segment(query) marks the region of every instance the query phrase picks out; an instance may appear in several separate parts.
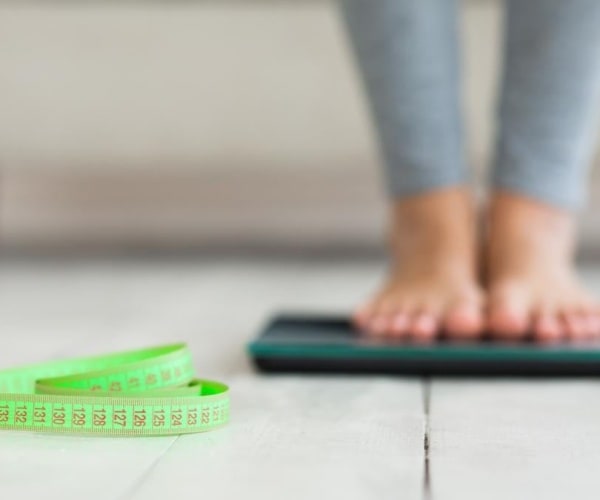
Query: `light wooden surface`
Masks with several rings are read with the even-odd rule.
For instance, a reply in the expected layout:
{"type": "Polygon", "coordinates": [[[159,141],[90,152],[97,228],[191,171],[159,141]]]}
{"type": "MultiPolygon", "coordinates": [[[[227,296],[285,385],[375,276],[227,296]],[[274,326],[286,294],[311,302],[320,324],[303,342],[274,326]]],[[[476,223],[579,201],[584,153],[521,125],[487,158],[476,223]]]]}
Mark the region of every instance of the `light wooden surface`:
{"type": "MultiPolygon", "coordinates": [[[[242,348],[270,313],[280,309],[347,310],[377,283],[382,267],[376,263],[344,261],[245,261],[224,259],[186,260],[7,261],[0,263],[0,317],[3,343],[0,352],[0,365],[5,366],[71,355],[98,353],[182,339],[191,344],[199,374],[226,380],[232,386],[232,422],[227,428],[212,433],[175,438],[109,439],[0,433],[0,482],[3,498],[122,499],[165,499],[177,494],[190,498],[302,499],[323,498],[367,499],[598,498],[600,479],[595,471],[600,454],[600,383],[595,381],[516,381],[434,380],[429,383],[420,380],[384,377],[266,377],[253,373],[242,348]]],[[[600,283],[599,273],[586,273],[592,283],[600,283]]]]}

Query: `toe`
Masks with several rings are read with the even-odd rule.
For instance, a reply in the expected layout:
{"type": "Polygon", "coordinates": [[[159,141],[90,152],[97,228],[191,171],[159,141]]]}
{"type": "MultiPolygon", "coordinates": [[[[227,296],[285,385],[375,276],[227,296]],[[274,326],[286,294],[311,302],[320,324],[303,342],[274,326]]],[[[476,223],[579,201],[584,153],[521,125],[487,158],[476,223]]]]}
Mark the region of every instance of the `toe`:
{"type": "Polygon", "coordinates": [[[449,309],[444,322],[444,329],[451,338],[468,340],[476,338],[480,336],[482,332],[484,323],[481,308],[477,302],[463,302],[449,309]]]}
{"type": "Polygon", "coordinates": [[[391,321],[389,317],[385,315],[379,314],[371,318],[366,326],[366,332],[373,336],[381,337],[387,335],[390,330],[391,326],[391,321]]]}
{"type": "Polygon", "coordinates": [[[439,329],[439,321],[433,313],[422,312],[415,315],[412,320],[410,326],[410,333],[413,339],[419,342],[430,342],[436,335],[439,329]]]}
{"type": "Polygon", "coordinates": [[[588,327],[583,317],[578,313],[571,311],[563,313],[563,322],[568,338],[572,340],[584,340],[587,336],[587,331],[588,327]]]}
{"type": "Polygon", "coordinates": [[[353,316],[353,322],[358,328],[368,335],[377,336],[382,336],[388,333],[390,329],[391,319],[392,314],[395,310],[392,303],[383,296],[379,295],[374,298],[369,302],[356,310],[353,316]]]}
{"type": "Polygon", "coordinates": [[[366,330],[373,317],[376,307],[374,303],[368,303],[355,310],[352,316],[352,321],[358,328],[362,330],[366,330]]]}
{"type": "Polygon", "coordinates": [[[582,324],[583,334],[584,338],[588,339],[592,339],[596,334],[595,332],[596,330],[593,317],[589,312],[584,312],[579,315],[579,320],[582,324]]]}
{"type": "Polygon", "coordinates": [[[600,336],[600,315],[597,306],[591,300],[582,306],[579,311],[580,313],[580,321],[584,323],[585,327],[585,334],[586,338],[590,339],[594,339],[600,336]]]}
{"type": "Polygon", "coordinates": [[[535,320],[533,326],[533,333],[536,339],[545,342],[555,342],[561,340],[563,337],[565,332],[558,317],[551,312],[543,312],[538,315],[535,320]]]}
{"type": "Polygon", "coordinates": [[[490,332],[495,336],[502,339],[509,340],[521,339],[526,336],[529,325],[529,321],[525,312],[515,309],[506,308],[495,311],[490,315],[489,328],[490,332]]]}
{"type": "Polygon", "coordinates": [[[531,325],[530,317],[529,302],[525,293],[516,289],[510,290],[492,297],[490,304],[488,323],[488,327],[491,333],[496,337],[505,340],[516,340],[521,339],[527,335],[531,325]]]}
{"type": "Polygon", "coordinates": [[[595,338],[599,338],[600,336],[600,315],[595,312],[593,313],[592,313],[589,319],[590,324],[592,332],[592,337],[595,338]]]}
{"type": "Polygon", "coordinates": [[[396,338],[403,338],[408,334],[410,326],[410,318],[407,312],[399,312],[392,318],[390,328],[390,335],[396,338]]]}
{"type": "Polygon", "coordinates": [[[598,323],[596,319],[593,315],[588,315],[583,319],[586,323],[586,334],[588,339],[595,339],[598,337],[599,333],[598,323]]]}

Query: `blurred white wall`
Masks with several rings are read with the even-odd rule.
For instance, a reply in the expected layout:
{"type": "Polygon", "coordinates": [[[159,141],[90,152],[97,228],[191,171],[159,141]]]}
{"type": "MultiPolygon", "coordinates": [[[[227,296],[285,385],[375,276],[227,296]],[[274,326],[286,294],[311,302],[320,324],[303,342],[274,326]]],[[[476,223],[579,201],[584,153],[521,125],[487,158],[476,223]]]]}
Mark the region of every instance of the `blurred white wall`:
{"type": "MultiPolygon", "coordinates": [[[[156,247],[239,245],[246,246],[341,246],[372,247],[380,243],[384,209],[376,150],[343,31],[332,0],[284,2],[275,1],[151,3],[86,2],[0,3],[0,237],[4,247],[150,245],[156,247]]],[[[466,104],[473,165],[484,165],[489,152],[500,21],[497,2],[470,2],[465,3],[466,104]]],[[[588,242],[595,238],[592,218],[587,219],[588,242]]]]}

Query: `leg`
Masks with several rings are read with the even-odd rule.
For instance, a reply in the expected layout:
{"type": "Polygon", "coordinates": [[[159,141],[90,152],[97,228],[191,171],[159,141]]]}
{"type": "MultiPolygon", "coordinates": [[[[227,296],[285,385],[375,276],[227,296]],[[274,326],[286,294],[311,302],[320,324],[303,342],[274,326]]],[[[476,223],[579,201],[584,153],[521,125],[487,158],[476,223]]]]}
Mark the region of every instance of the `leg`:
{"type": "Polygon", "coordinates": [[[463,152],[460,104],[456,0],[342,0],[341,4],[366,87],[386,166],[387,183],[393,202],[391,235],[393,266],[387,285],[355,315],[359,326],[375,335],[412,336],[421,340],[430,338],[443,328],[456,335],[476,335],[481,328],[480,296],[476,283],[476,261],[473,205],[463,186],[467,170],[463,152]]]}
{"type": "Polygon", "coordinates": [[[390,196],[396,198],[464,183],[466,170],[463,152],[462,130],[459,103],[458,52],[456,30],[456,0],[341,0],[342,8],[367,91],[385,162],[390,196]]]}
{"type": "Polygon", "coordinates": [[[582,203],[585,173],[593,143],[595,114],[600,94],[600,3],[595,0],[507,0],[506,44],[504,82],[499,113],[501,122],[493,180],[495,192],[491,201],[488,263],[490,295],[489,327],[498,335],[515,338],[532,331],[540,338],[550,340],[566,335],[578,338],[600,333],[600,323],[592,301],[580,286],[573,270],[573,256],[576,238],[572,210],[582,203]]]}

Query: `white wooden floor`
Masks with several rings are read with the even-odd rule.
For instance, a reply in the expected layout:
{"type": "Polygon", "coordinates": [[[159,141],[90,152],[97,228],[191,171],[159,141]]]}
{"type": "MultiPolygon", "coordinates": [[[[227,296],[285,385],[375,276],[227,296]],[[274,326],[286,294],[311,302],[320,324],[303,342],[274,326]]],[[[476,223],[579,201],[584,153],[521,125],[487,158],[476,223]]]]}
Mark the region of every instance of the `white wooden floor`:
{"type": "MultiPolygon", "coordinates": [[[[227,380],[232,388],[232,423],[226,428],[212,433],[171,438],[111,439],[0,433],[0,498],[133,499],[197,498],[263,500],[330,498],[358,499],[564,499],[597,499],[600,491],[600,381],[430,381],[383,377],[266,377],[254,373],[244,353],[244,346],[271,312],[281,309],[307,309],[345,312],[374,286],[382,271],[377,263],[344,261],[192,260],[5,261],[0,263],[1,366],[185,340],[194,350],[199,375],[227,380]]],[[[600,272],[586,271],[586,277],[600,292],[600,272]]]]}

